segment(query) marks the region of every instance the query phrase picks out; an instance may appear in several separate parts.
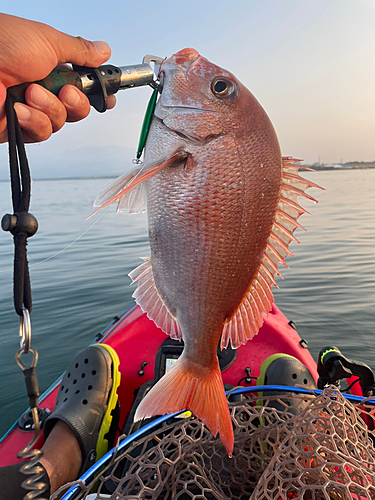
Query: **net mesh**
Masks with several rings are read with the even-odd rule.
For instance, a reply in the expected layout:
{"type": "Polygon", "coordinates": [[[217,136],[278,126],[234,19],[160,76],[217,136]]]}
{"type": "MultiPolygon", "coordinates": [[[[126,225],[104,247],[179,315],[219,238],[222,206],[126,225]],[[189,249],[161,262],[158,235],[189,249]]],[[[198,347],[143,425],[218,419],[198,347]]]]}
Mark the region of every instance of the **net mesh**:
{"type": "Polygon", "coordinates": [[[233,457],[228,457],[222,444],[194,417],[165,422],[159,429],[141,438],[113,456],[111,461],[90,484],[85,485],[81,482],[71,483],[81,485],[82,491],[76,498],[87,498],[94,486],[96,494],[91,494],[90,499],[111,498],[121,500],[191,500],[217,499],[250,500],[287,500],[295,498],[306,500],[375,500],[375,432],[368,429],[375,417],[375,408],[364,400],[359,404],[352,404],[333,386],[325,389],[320,396],[288,393],[276,396],[249,395],[241,400],[229,404],[234,428],[235,442],[233,457]]]}

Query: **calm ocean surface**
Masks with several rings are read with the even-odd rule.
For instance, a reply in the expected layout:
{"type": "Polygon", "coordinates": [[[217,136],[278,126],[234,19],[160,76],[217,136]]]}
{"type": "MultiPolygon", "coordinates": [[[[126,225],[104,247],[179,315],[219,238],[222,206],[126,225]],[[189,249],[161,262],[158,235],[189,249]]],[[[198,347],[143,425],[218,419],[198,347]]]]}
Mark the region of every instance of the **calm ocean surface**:
{"type": "MultiPolygon", "coordinates": [[[[146,214],[129,216],[115,213],[114,207],[110,207],[90,229],[95,218],[83,223],[84,218],[91,213],[92,202],[100,190],[110,180],[104,179],[33,181],[31,211],[39,220],[39,231],[29,242],[28,250],[33,293],[32,330],[32,345],[38,349],[40,358],[37,369],[40,387],[43,392],[63,371],[79,349],[85,346],[117,315],[133,304],[131,281],[126,275],[140,263],[139,257],[149,255],[146,214]],[[81,238],[63,252],[51,258],[81,235],[81,238]]],[[[310,349],[315,359],[322,346],[333,344],[340,348],[345,355],[367,363],[375,370],[375,216],[375,170],[309,172],[304,175],[324,187],[327,191],[309,190],[311,194],[320,200],[317,206],[307,200],[303,205],[313,216],[304,215],[300,220],[308,231],[297,230],[296,235],[302,245],[292,244],[291,249],[297,256],[286,260],[291,269],[281,269],[285,281],[278,280],[280,289],[275,291],[275,301],[287,317],[295,322],[300,336],[308,340],[310,349]]],[[[28,405],[22,374],[13,359],[18,346],[18,317],[13,309],[12,288],[12,276],[13,244],[11,234],[0,231],[0,436],[28,405]]],[[[0,216],[11,211],[10,190],[8,182],[0,182],[0,216]]]]}

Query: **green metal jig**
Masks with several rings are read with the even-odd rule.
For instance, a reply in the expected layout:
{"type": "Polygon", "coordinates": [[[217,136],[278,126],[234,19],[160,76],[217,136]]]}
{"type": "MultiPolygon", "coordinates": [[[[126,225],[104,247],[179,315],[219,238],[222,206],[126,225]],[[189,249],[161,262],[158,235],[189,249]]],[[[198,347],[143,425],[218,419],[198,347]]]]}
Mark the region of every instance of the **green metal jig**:
{"type": "Polygon", "coordinates": [[[148,135],[151,122],[154,112],[157,100],[158,94],[158,89],[154,89],[148,104],[144,118],[141,130],[136,156],[137,160],[141,157],[148,135]]]}

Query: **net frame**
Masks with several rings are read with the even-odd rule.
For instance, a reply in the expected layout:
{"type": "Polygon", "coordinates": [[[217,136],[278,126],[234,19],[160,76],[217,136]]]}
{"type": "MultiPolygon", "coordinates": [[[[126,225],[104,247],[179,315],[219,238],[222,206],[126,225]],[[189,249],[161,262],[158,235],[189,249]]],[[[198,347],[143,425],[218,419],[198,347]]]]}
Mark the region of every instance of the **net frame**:
{"type": "MultiPolygon", "coordinates": [[[[331,385],[322,391],[283,386],[257,386],[232,390],[230,397],[242,400],[229,403],[235,434],[235,447],[233,458],[228,458],[222,445],[195,417],[185,419],[177,418],[181,413],[163,416],[147,424],[129,437],[121,437],[115,448],[99,461],[77,481],[70,483],[70,489],[60,498],[64,500],[115,498],[119,500],[150,499],[178,500],[187,499],[206,500],[230,498],[234,500],[288,500],[292,498],[307,500],[375,500],[375,432],[366,425],[375,421],[375,400],[341,394],[337,387],[331,385]],[[116,477],[114,494],[108,497],[103,486],[116,477]],[[128,465],[118,479],[119,464],[125,460],[128,465]],[[97,491],[94,497],[88,496],[95,482],[97,491]]],[[[50,498],[58,498],[60,491],[50,498]]]]}

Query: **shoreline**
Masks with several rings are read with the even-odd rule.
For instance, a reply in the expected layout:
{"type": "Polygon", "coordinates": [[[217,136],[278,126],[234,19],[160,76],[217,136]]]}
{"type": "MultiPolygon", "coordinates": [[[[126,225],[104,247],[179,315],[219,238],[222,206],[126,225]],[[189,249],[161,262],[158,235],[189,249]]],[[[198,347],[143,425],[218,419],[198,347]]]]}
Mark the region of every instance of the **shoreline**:
{"type": "MultiPolygon", "coordinates": [[[[375,169],[375,163],[354,163],[339,165],[333,165],[301,164],[300,167],[306,167],[310,168],[314,171],[335,171],[358,170],[375,169]]],[[[78,176],[74,177],[70,176],[64,177],[36,177],[31,180],[33,181],[40,181],[63,180],[79,180],[108,179],[115,179],[122,174],[116,175],[90,176],[78,176]]],[[[0,178],[0,183],[10,182],[10,178],[0,178]]]]}

